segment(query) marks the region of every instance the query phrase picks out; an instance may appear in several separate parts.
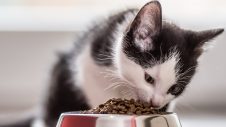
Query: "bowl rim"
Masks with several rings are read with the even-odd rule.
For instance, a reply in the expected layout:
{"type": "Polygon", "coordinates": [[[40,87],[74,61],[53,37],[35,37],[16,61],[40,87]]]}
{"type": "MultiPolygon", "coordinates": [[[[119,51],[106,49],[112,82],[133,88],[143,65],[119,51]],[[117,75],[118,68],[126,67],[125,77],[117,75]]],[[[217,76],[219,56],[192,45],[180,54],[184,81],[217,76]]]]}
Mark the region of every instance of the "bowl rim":
{"type": "Polygon", "coordinates": [[[142,115],[134,115],[120,114],[85,114],[79,113],[82,111],[73,111],[69,112],[65,112],[60,115],[61,117],[66,116],[90,116],[97,117],[112,116],[124,116],[125,117],[134,116],[132,117],[137,116],[165,116],[174,115],[178,115],[174,112],[166,112],[163,114],[156,114],[142,115]]]}

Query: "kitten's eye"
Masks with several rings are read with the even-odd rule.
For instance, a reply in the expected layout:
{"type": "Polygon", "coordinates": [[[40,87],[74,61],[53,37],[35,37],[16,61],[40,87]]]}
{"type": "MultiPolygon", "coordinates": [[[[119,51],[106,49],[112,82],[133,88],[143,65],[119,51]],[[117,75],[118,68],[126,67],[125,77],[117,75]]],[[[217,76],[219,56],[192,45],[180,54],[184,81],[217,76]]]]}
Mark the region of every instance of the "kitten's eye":
{"type": "Polygon", "coordinates": [[[145,78],[146,82],[151,83],[149,84],[154,84],[154,78],[153,78],[148,74],[145,72],[145,78]]]}
{"type": "Polygon", "coordinates": [[[173,85],[168,91],[167,93],[171,93],[171,94],[176,96],[182,93],[184,88],[184,87],[177,85],[173,85]]]}

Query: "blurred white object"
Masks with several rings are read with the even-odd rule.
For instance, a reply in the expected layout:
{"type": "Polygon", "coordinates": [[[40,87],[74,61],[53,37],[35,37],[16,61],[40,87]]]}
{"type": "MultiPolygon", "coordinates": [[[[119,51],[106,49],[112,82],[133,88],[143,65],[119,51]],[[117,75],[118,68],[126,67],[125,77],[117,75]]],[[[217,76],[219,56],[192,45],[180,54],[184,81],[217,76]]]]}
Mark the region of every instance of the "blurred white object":
{"type": "MultiPolygon", "coordinates": [[[[35,0],[31,1],[25,0],[18,0],[22,2],[15,3],[11,2],[4,2],[0,1],[0,30],[3,31],[79,31],[84,30],[85,26],[98,17],[105,16],[110,13],[131,7],[139,7],[146,3],[146,2],[150,0],[134,0],[128,1],[116,0],[113,2],[109,0],[103,0],[87,1],[77,0],[73,1],[69,0],[59,2],[52,0],[48,2],[41,0],[42,1],[35,0]]],[[[226,16],[225,6],[226,8],[226,1],[220,0],[188,0],[172,0],[168,1],[164,0],[160,0],[164,9],[163,13],[166,17],[171,19],[182,26],[186,26],[189,24],[191,26],[197,27],[197,26],[205,28],[207,24],[213,26],[211,27],[225,26],[226,19],[225,14],[226,16]]]]}

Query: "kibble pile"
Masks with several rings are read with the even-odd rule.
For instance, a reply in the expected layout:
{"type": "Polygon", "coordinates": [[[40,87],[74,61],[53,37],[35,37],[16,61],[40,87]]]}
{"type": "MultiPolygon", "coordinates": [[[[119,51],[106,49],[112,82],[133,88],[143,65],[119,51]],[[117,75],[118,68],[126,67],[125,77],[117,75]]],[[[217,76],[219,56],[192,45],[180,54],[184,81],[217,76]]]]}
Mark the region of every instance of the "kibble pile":
{"type": "Polygon", "coordinates": [[[162,114],[159,110],[153,109],[149,103],[143,102],[138,100],[136,101],[133,99],[128,100],[126,99],[119,99],[121,98],[116,99],[114,98],[109,100],[103,104],[100,105],[96,108],[90,110],[84,111],[81,113],[88,114],[119,114],[136,115],[140,115],[157,114],[162,114]]]}

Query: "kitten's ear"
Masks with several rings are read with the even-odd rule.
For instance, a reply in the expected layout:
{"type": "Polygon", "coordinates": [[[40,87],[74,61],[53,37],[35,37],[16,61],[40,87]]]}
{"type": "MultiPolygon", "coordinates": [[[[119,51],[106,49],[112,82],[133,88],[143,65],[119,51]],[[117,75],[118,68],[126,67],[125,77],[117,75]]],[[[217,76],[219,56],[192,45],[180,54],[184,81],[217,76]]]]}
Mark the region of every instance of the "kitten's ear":
{"type": "Polygon", "coordinates": [[[225,30],[223,29],[211,29],[213,30],[208,30],[197,32],[188,32],[187,35],[188,42],[193,43],[194,47],[195,46],[194,48],[200,48],[205,45],[206,45],[207,42],[213,39],[219,35],[225,30]]]}
{"type": "Polygon", "coordinates": [[[138,13],[132,23],[129,29],[128,33],[130,33],[130,38],[132,35],[132,42],[136,44],[141,50],[141,51],[145,51],[150,50],[154,48],[154,41],[160,33],[162,25],[162,17],[161,6],[159,2],[157,1],[152,1],[143,6],[138,13]]]}
{"type": "Polygon", "coordinates": [[[210,45],[207,42],[213,39],[222,33],[223,33],[224,29],[211,29],[213,30],[208,30],[197,32],[190,32],[192,31],[187,32],[187,40],[189,44],[189,48],[190,46],[194,51],[199,52],[198,55],[198,56],[201,55],[202,51],[206,49],[203,47],[207,47],[210,45]]]}

